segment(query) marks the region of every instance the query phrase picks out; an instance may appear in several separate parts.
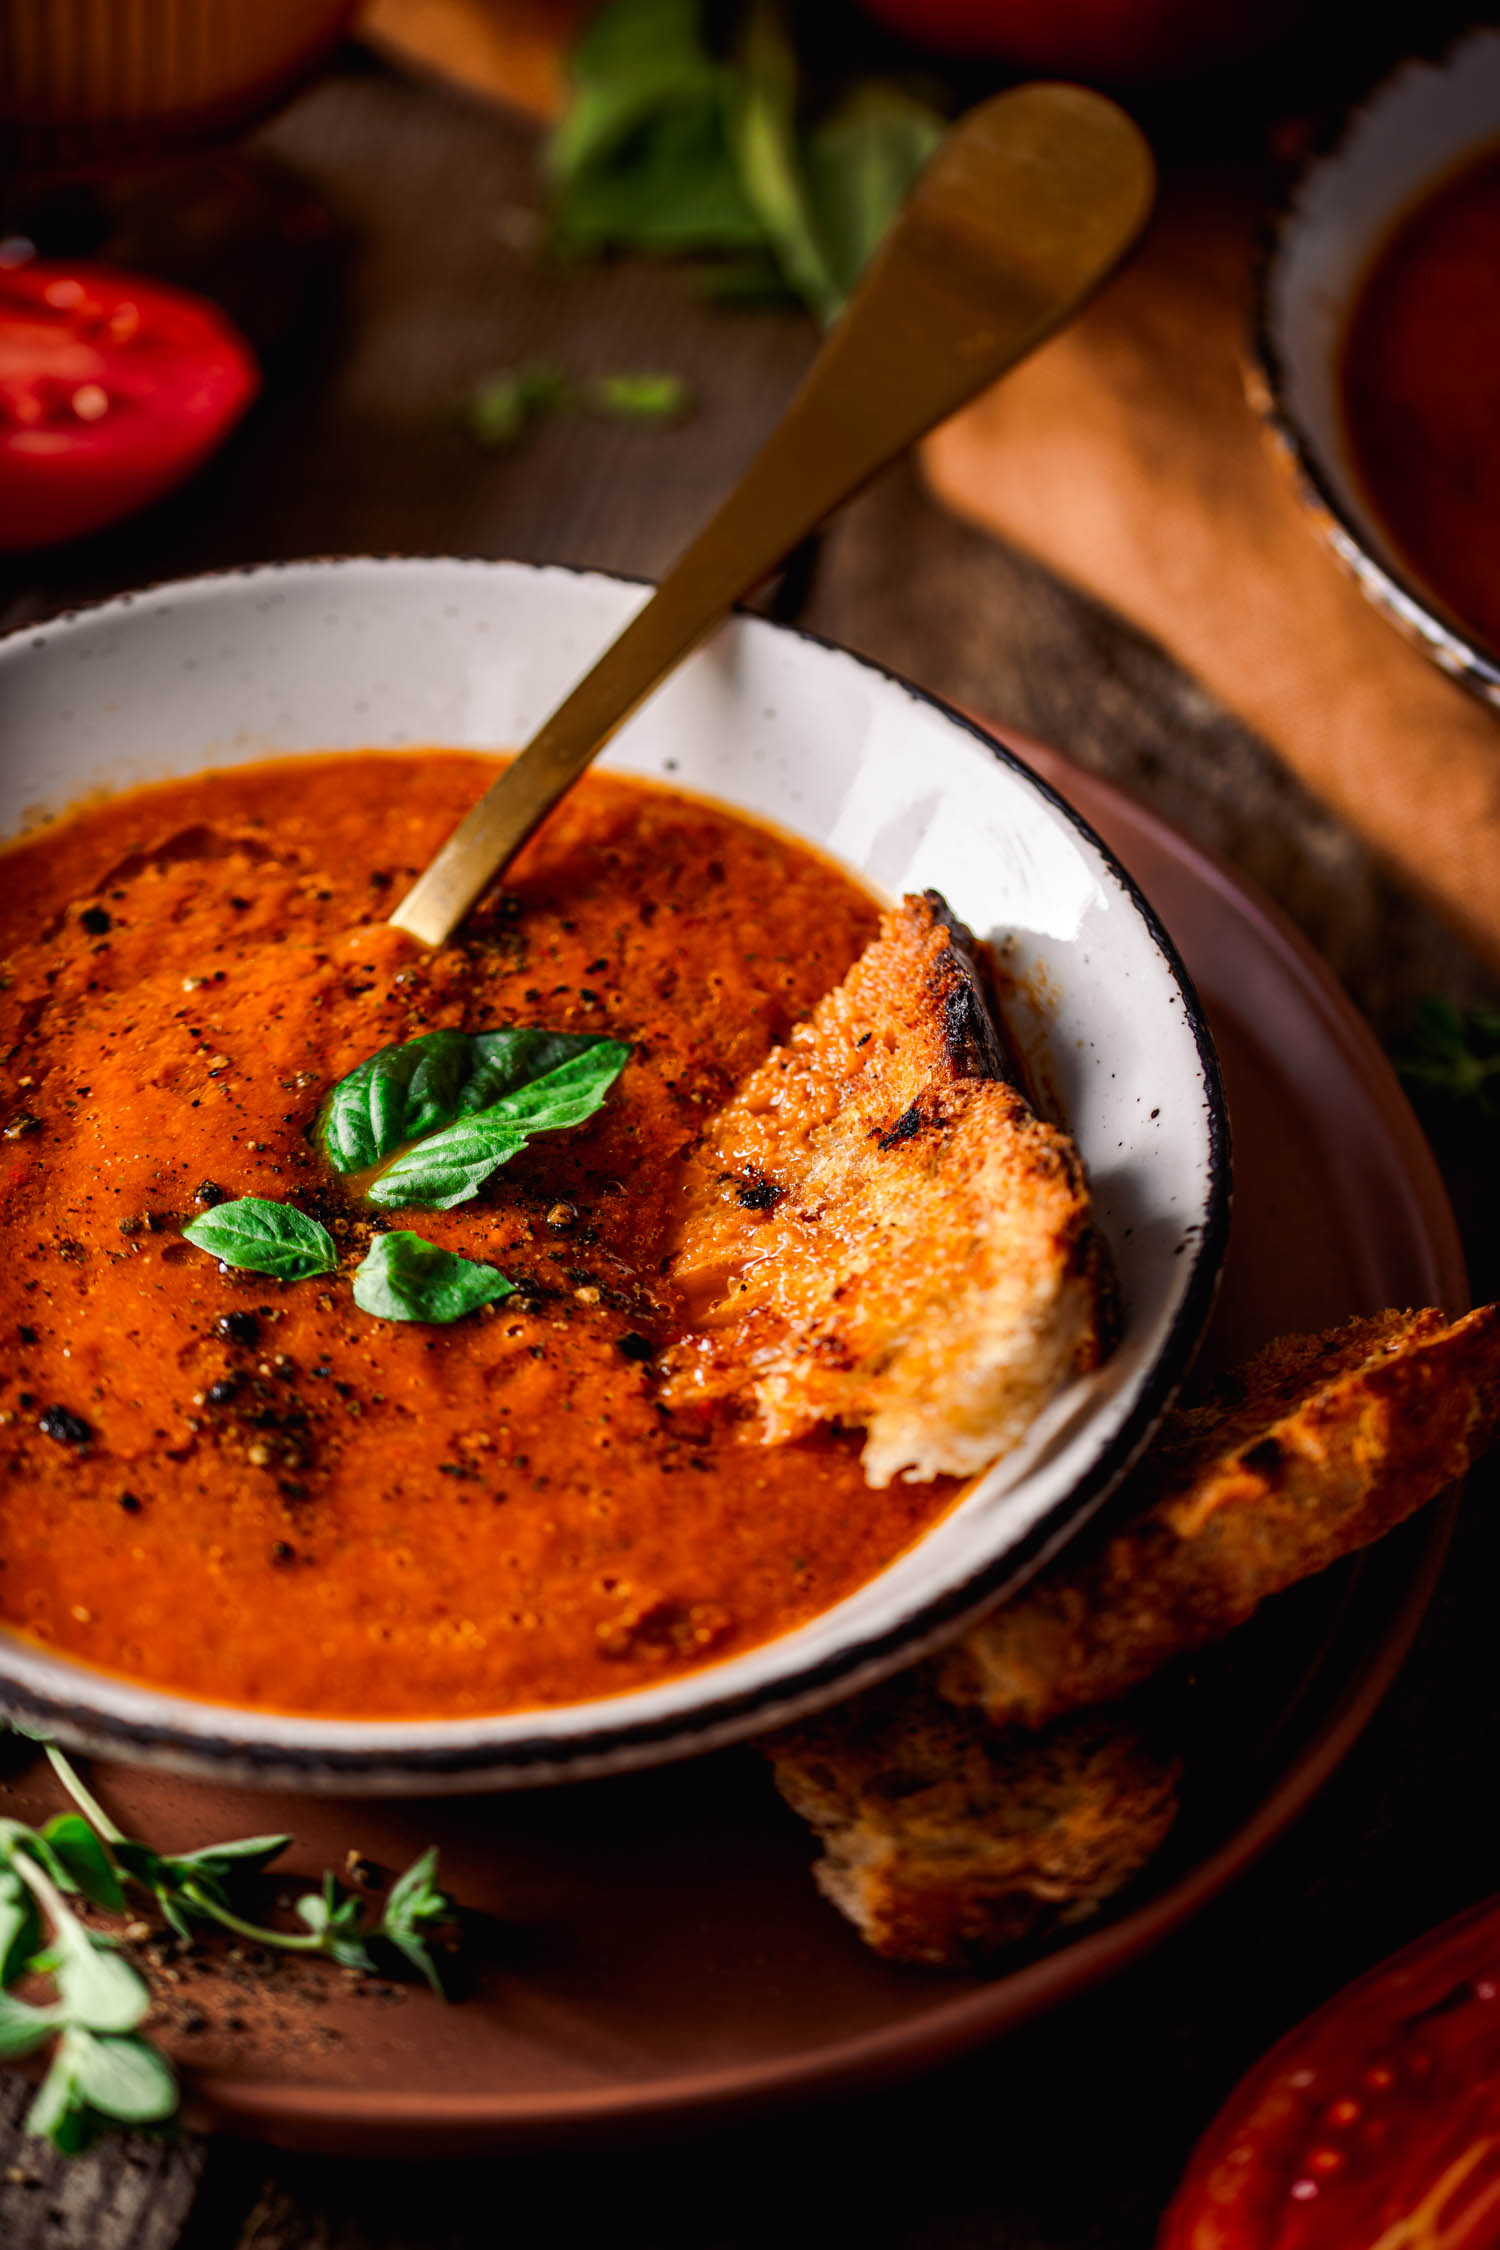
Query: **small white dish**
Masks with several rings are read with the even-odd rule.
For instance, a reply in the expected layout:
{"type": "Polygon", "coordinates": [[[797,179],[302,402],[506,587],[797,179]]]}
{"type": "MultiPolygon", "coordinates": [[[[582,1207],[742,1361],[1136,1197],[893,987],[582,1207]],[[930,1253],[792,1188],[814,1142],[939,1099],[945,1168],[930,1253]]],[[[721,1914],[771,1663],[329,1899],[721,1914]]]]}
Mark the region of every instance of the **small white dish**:
{"type": "Polygon", "coordinates": [[[1366,490],[1351,449],[1340,397],[1340,367],[1350,319],[1373,263],[1399,221],[1443,181],[1500,139],[1500,28],[1478,28],[1464,35],[1439,60],[1407,59],[1346,117],[1297,174],[1271,216],[1257,272],[1249,381],[1251,399],[1289,459],[1315,526],[1370,600],[1447,673],[1487,700],[1500,705],[1500,657],[1454,614],[1394,547],[1366,490]]]}
{"type": "MultiPolygon", "coordinates": [[[[888,895],[935,886],[979,936],[1003,944],[1024,993],[1012,1025],[1077,1138],[1121,1289],[1121,1338],[1105,1367],[1058,1405],[1028,1448],[979,1479],[953,1510],[875,1580],[794,1633],[666,1684],[561,1708],[439,1721],[354,1721],[289,1717],[190,1700],[104,1674],[0,1630],[0,1713],[81,1746],[284,1787],[400,1793],[479,1789],[585,1777],[699,1751],[759,1731],[876,1680],[941,1642],[1025,1577],[1093,1512],[1148,1438],[1184,1371],[1211,1305],[1228,1224],[1228,1134],[1213,1045],[1175,951],[1131,881],[1089,828],[1018,760],[953,712],[853,655],[756,619],[736,616],[633,720],[607,752],[608,765],[706,793],[779,824],[839,857],[888,895]]],[[[505,563],[359,559],[251,569],[127,597],[0,641],[0,837],[88,792],[303,750],[519,744],[644,596],[641,588],[598,576],[505,563]]]]}

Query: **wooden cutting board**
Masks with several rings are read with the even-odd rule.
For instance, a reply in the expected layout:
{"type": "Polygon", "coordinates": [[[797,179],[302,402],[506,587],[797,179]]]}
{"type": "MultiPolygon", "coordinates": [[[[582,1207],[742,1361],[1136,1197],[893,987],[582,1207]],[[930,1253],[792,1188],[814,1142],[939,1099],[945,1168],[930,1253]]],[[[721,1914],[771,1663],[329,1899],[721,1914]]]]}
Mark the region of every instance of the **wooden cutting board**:
{"type": "Polygon", "coordinates": [[[1262,735],[1316,793],[1367,839],[1494,966],[1500,966],[1500,718],[1445,677],[1368,604],[1324,543],[1244,396],[1242,354],[1248,316],[1250,247],[1264,186],[1253,174],[1187,173],[1165,180],[1158,215],[1137,259],[1074,326],[925,443],[921,463],[931,491],[958,513],[1022,547],[1147,631],[1262,735]]]}

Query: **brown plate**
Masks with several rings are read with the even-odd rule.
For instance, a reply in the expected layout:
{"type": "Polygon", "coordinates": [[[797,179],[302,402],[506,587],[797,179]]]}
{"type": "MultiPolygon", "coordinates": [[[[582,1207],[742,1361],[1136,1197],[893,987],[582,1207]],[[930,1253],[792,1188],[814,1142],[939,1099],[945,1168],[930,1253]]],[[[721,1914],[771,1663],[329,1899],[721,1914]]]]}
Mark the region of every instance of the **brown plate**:
{"type": "MultiPolygon", "coordinates": [[[[1405,1653],[1440,1566],[1452,1504],[1274,1604],[1182,1692],[1189,1779],[1177,1834],[1108,1920],[987,1980],[897,1969],[872,1958],[809,1882],[810,1845],[752,1751],[739,1750],[625,1779],[484,1799],[321,1801],[201,1786],[127,1767],[95,1767],[95,1787],[123,1825],[164,1847],[286,1827],[299,1837],[287,1865],[308,1875],[357,1853],[396,1868],[437,1841],[446,1885],[472,1911],[473,1990],[457,2005],[298,1963],[266,1972],[220,1951],[164,1986],[163,2040],[185,2067],[190,2122],[340,2153],[436,2154],[642,2130],[875,2083],[930,2066],[1003,2031],[1135,1958],[1220,1890],[1311,1798],[1367,1720],[1405,1653]],[[1206,1735],[1215,1757],[1191,1756],[1206,1735]]],[[[1468,1303],[1455,1225],[1429,1151],[1379,1049],[1327,971],[1266,904],[1151,815],[1049,752],[1025,753],[1102,833],[1152,898],[1195,976],[1221,1049],[1236,1144],[1236,1213],[1222,1293],[1204,1351],[1214,1364],[1242,1358],[1271,1336],[1395,1303],[1468,1303]]],[[[27,1815],[59,1801],[50,1773],[16,1743],[0,1806],[27,1815]]]]}

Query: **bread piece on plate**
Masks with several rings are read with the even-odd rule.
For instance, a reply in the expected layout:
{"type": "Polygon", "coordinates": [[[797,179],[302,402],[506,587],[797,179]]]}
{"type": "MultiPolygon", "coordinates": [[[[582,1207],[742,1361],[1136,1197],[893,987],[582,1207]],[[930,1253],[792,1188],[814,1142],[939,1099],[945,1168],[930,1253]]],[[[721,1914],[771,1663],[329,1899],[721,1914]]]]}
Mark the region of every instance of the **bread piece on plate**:
{"type": "Polygon", "coordinates": [[[867,1431],[862,1460],[869,1483],[975,1473],[1012,1448],[1064,1383],[1097,1363],[1101,1349],[1099,1266],[1082,1167],[1067,1134],[1037,1118],[1011,1082],[967,934],[934,891],[905,899],[846,977],[758,1068],[711,1123],[689,1161],[673,1278],[686,1303],[691,1332],[667,1354],[665,1398],[671,1406],[736,1398],[757,1416],[764,1440],[781,1443],[832,1419],[867,1431]]]}
{"type": "Polygon", "coordinates": [[[1270,1345],[1206,1402],[1169,1414],[1132,1486],[1140,1511],[1112,1536],[1062,1560],[952,1648],[938,1664],[941,1693],[957,1704],[978,1706],[994,1726],[1042,1727],[1064,1712],[1114,1699],[1174,1658],[1213,1642],[1247,1619],[1263,1599],[1378,1538],[1461,1476],[1500,1436],[1500,1306],[1490,1305],[1451,1323],[1437,1310],[1385,1313],[1270,1345]]]}
{"type": "Polygon", "coordinates": [[[1088,1916],[1141,1869],[1161,1845],[1176,1814],[1179,1760],[1127,1711],[1090,1712],[1034,1738],[995,1734],[976,1713],[957,1711],[938,1698],[925,1666],[774,1739],[767,1745],[777,1787],[823,1843],[815,1880],[876,1952],[892,1960],[950,1968],[981,1967],[1007,1948],[1088,1916]]]}

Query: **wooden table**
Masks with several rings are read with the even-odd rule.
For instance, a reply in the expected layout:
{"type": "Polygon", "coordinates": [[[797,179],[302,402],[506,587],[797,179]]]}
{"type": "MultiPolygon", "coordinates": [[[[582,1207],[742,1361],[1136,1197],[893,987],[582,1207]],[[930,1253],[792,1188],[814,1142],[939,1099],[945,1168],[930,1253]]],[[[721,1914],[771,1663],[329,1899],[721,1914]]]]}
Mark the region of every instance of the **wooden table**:
{"type": "MultiPolygon", "coordinates": [[[[69,2165],[20,2135],[25,2089],[0,2079],[0,2250],[469,2250],[501,2241],[606,2244],[624,2250],[761,2250],[766,2242],[910,2250],[1138,2250],[1147,2243],[1193,2139],[1234,2078],[1271,2039],[1343,1980],[1492,1886],[1493,1747],[1500,1708],[1488,1590],[1500,1577],[1500,1492],[1493,1470],[1474,1477],[1455,1556],[1417,1651],[1371,1729],[1319,1802],[1239,1887],[1139,1969],[974,2060],[896,2092],[673,2146],[470,2164],[356,2166],[217,2142],[112,2143],[69,2165]]],[[[269,393],[249,427],[202,481],[140,523],[0,580],[0,623],[17,623],[117,587],[248,560],[345,551],[472,552],[657,574],[770,426],[815,346],[800,316],[710,311],[687,272],[629,264],[566,270],[539,256],[534,138],[529,128],[353,56],[262,136],[260,147],[316,189],[335,218],[336,246],[272,363],[269,393]],[[457,424],[454,403],[484,374],[530,356],[556,360],[575,374],[666,367],[687,377],[701,402],[694,420],[668,431],[559,419],[511,454],[483,454],[457,424]]],[[[782,612],[1109,774],[1254,876],[1303,926],[1383,1033],[1398,1030],[1416,994],[1496,999],[1454,942],[1384,878],[1362,846],[1281,773],[1263,747],[1150,645],[1042,572],[945,519],[902,469],[849,508],[781,599],[782,612]]],[[[1486,1294],[1497,1288],[1486,1176],[1454,1170],[1486,1294]]]]}

